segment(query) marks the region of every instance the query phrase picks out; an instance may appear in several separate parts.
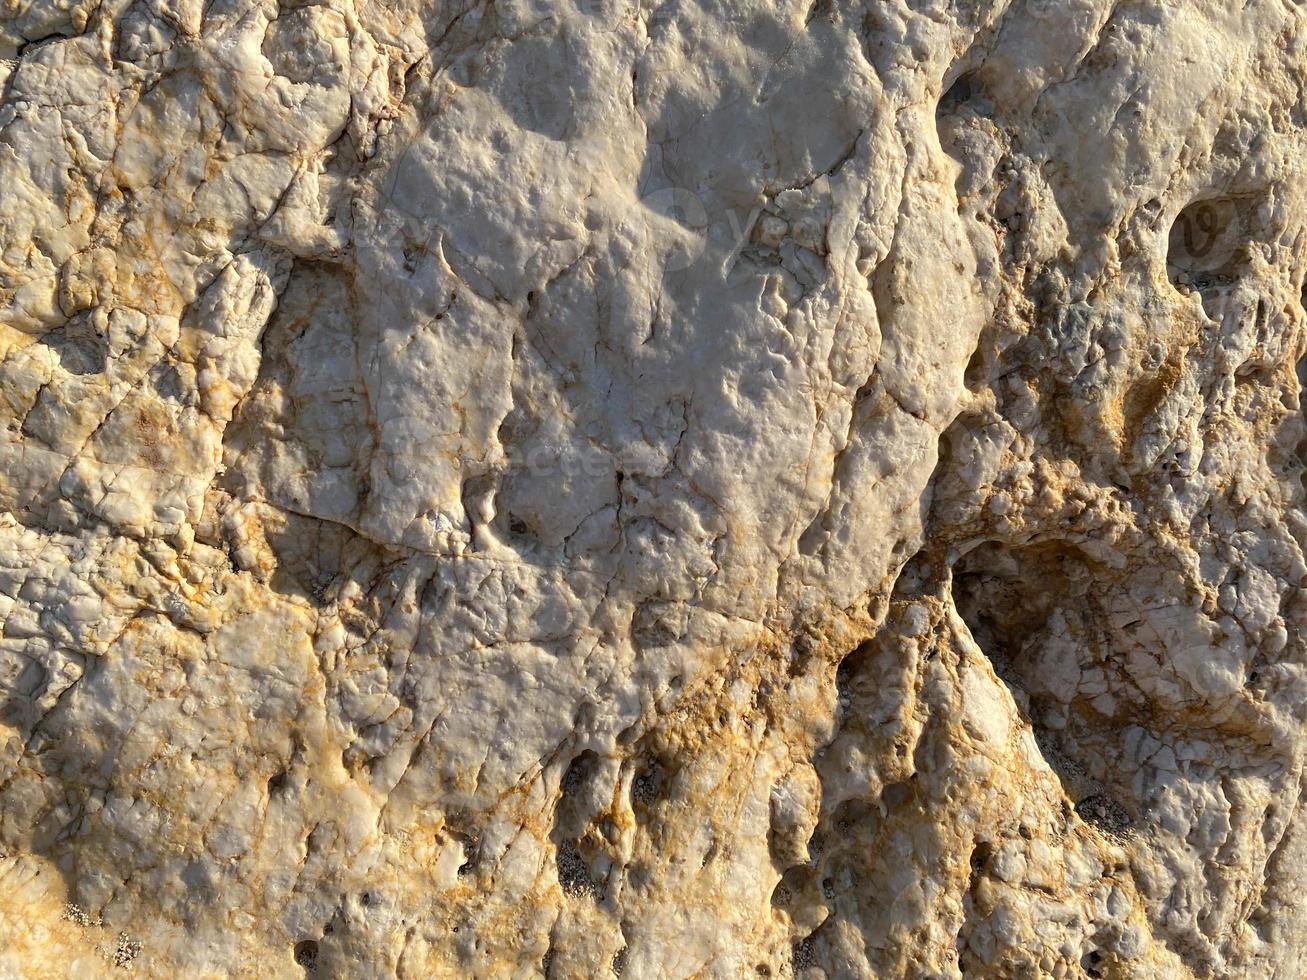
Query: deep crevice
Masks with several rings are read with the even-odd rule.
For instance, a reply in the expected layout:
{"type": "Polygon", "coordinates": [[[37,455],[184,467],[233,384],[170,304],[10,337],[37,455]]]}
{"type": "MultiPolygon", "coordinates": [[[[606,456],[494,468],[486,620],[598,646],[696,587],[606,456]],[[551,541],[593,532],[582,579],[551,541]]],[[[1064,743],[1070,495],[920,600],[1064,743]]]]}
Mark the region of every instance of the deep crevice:
{"type": "Polygon", "coordinates": [[[599,808],[594,792],[600,761],[596,753],[587,749],[571,761],[563,777],[551,836],[555,849],[558,880],[564,892],[572,897],[587,896],[600,903],[606,895],[606,883],[594,870],[595,859],[599,856],[599,847],[591,832],[593,820],[599,808]]]}
{"type": "Polygon", "coordinates": [[[1068,542],[1051,541],[1014,548],[991,542],[969,553],[954,569],[953,600],[973,639],[1011,692],[1015,705],[1031,727],[1040,750],[1082,819],[1109,835],[1125,834],[1135,821],[1133,791],[1126,785],[1116,785],[1118,775],[1107,758],[1128,725],[1130,694],[1106,658],[1112,646],[1106,614],[1099,610],[1094,599],[1095,583],[1101,574],[1085,554],[1068,542]]]}

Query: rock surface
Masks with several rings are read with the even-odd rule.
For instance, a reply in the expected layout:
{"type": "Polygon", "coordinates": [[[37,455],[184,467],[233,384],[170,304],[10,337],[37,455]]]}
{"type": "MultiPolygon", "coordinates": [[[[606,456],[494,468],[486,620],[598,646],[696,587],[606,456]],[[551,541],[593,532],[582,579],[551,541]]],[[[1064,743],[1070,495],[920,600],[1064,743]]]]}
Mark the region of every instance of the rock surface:
{"type": "Polygon", "coordinates": [[[1294,0],[736,0],[309,0],[8,0],[0,24],[0,619],[0,974],[18,977],[306,977],[1283,978],[1307,972],[1307,829],[1302,810],[1307,677],[1304,455],[1307,9],[1294,0]]]}

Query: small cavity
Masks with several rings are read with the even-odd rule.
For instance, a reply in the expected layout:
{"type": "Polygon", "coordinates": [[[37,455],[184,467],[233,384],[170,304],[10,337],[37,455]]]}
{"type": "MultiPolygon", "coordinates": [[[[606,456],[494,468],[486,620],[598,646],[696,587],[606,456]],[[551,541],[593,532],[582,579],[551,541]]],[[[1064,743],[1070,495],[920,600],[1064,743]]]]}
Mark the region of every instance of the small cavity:
{"type": "Polygon", "coordinates": [[[1076,811],[1083,820],[1102,832],[1113,835],[1125,834],[1131,827],[1133,822],[1124,807],[1104,794],[1093,794],[1079,801],[1076,805],[1076,811]]]}
{"type": "Polygon", "coordinates": [[[54,351],[63,370],[74,376],[84,376],[100,374],[106,370],[107,356],[107,340],[98,333],[89,317],[82,314],[40,336],[40,342],[54,351]]]}
{"type": "Polygon", "coordinates": [[[1184,294],[1199,293],[1204,310],[1210,319],[1221,320],[1231,290],[1246,271],[1250,260],[1249,246],[1263,237],[1257,199],[1245,196],[1203,198],[1192,202],[1180,212],[1170,230],[1168,238],[1167,265],[1168,279],[1184,294]]]}
{"type": "Polygon", "coordinates": [[[312,970],[316,966],[319,948],[317,940],[305,939],[296,943],[294,947],[294,959],[297,964],[307,970],[312,970]]]}

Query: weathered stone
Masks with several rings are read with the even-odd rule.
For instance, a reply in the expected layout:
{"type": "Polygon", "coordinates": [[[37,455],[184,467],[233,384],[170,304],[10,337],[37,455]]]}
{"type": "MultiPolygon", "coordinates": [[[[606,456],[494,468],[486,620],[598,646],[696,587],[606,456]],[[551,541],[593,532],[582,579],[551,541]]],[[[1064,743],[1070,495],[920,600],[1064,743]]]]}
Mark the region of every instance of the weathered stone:
{"type": "Polygon", "coordinates": [[[12,976],[102,977],[111,966],[152,976],[1299,978],[1307,968],[1303,786],[1307,681],[1304,450],[1307,9],[1285,0],[922,0],[628,4],[623,1],[71,0],[5,6],[0,22],[0,663],[0,972],[12,976]]]}

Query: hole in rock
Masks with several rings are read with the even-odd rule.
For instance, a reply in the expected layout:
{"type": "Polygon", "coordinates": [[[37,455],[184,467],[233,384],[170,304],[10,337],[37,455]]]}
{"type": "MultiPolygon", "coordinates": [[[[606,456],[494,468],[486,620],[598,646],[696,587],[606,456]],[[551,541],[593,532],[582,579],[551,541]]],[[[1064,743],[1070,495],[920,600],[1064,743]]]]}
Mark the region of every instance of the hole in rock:
{"type": "Polygon", "coordinates": [[[557,857],[558,878],[561,886],[567,894],[576,896],[587,894],[597,898],[599,894],[599,886],[592,878],[588,864],[581,855],[575,843],[571,841],[564,841],[558,846],[557,857]]]}
{"type": "Polygon", "coordinates": [[[793,944],[792,951],[793,968],[796,975],[805,970],[816,965],[815,942],[813,936],[809,936],[793,944]]]}
{"type": "Polygon", "coordinates": [[[1203,307],[1209,318],[1219,321],[1223,315],[1231,289],[1245,271],[1249,261],[1248,244],[1262,237],[1256,199],[1248,196],[1207,197],[1194,201],[1182,210],[1171,228],[1168,239],[1167,270],[1169,279],[1183,292],[1192,289],[1200,294],[1203,307]]]}
{"type": "Polygon", "coordinates": [[[998,133],[994,123],[996,108],[985,87],[981,69],[962,72],[948,87],[937,104],[935,117],[936,129],[941,148],[962,167],[955,184],[960,198],[968,198],[987,187],[992,191],[996,190],[995,183],[999,176],[995,171],[998,133]]]}
{"type": "Polygon", "coordinates": [[[805,26],[809,26],[817,19],[821,17],[830,18],[834,6],[832,0],[815,0],[810,5],[805,16],[805,26]]]}
{"type": "Polygon", "coordinates": [[[972,353],[964,372],[964,384],[967,389],[974,392],[979,391],[988,386],[990,371],[990,362],[989,352],[985,344],[981,342],[972,353]]]}
{"type": "Polygon", "coordinates": [[[977,961],[977,957],[970,944],[974,926],[985,917],[979,912],[980,900],[980,882],[994,854],[992,845],[984,841],[977,841],[974,846],[969,861],[969,879],[964,901],[965,914],[954,942],[959,953],[959,964],[965,977],[979,976],[985,964],[977,961]]]}
{"type": "Polygon", "coordinates": [[[631,783],[630,794],[631,803],[638,817],[645,816],[663,794],[664,766],[658,759],[651,759],[638,770],[631,783]]]}
{"type": "Polygon", "coordinates": [[[1118,803],[1103,794],[1093,794],[1079,801],[1076,805],[1076,810],[1083,820],[1107,833],[1120,834],[1130,828],[1132,822],[1128,812],[1118,803]]]}
{"type": "Polygon", "coordinates": [[[450,838],[460,845],[463,855],[463,860],[455,872],[460,879],[472,873],[475,868],[479,855],[480,841],[473,835],[457,831],[449,832],[450,838]]]}
{"type": "Polygon", "coordinates": [[[294,949],[294,960],[300,966],[310,970],[314,968],[318,955],[318,942],[306,939],[296,943],[294,949]]]}
{"type": "Polygon", "coordinates": [[[786,882],[784,877],[777,884],[773,890],[771,897],[771,903],[774,907],[781,908],[786,908],[790,906],[794,899],[794,893],[792,885],[786,882]]]}
{"type": "MultiPolygon", "coordinates": [[[[842,801],[832,813],[832,823],[836,833],[842,841],[849,841],[856,837],[865,837],[869,839],[875,836],[880,826],[880,810],[862,799],[850,799],[842,801]]],[[[887,800],[887,806],[894,805],[887,800]]]]}
{"type": "Polygon", "coordinates": [[[555,845],[558,880],[565,893],[575,896],[587,894],[599,902],[604,897],[604,884],[592,874],[592,858],[596,857],[598,849],[594,844],[591,823],[603,805],[596,799],[596,777],[600,763],[596,753],[587,749],[572,760],[562,779],[551,839],[555,845]]]}
{"type": "Polygon", "coordinates": [[[1087,977],[1095,978],[1099,978],[1103,976],[1102,968],[1103,958],[1102,953],[1098,950],[1090,950],[1081,958],[1081,966],[1087,977]]]}
{"type": "Polygon", "coordinates": [[[857,697],[864,693],[864,689],[874,686],[874,675],[870,670],[875,654],[871,644],[863,643],[842,658],[837,666],[835,680],[838,703],[842,711],[847,709],[857,697]]]}
{"type": "Polygon", "coordinates": [[[957,113],[965,105],[972,102],[982,95],[982,89],[978,78],[973,71],[961,74],[944,93],[941,97],[937,107],[937,119],[957,113]]]}
{"type": "Polygon", "coordinates": [[[58,357],[60,366],[71,375],[84,376],[103,373],[106,369],[107,353],[107,341],[96,330],[89,317],[85,315],[79,315],[42,335],[38,341],[53,350],[58,357]]]}

